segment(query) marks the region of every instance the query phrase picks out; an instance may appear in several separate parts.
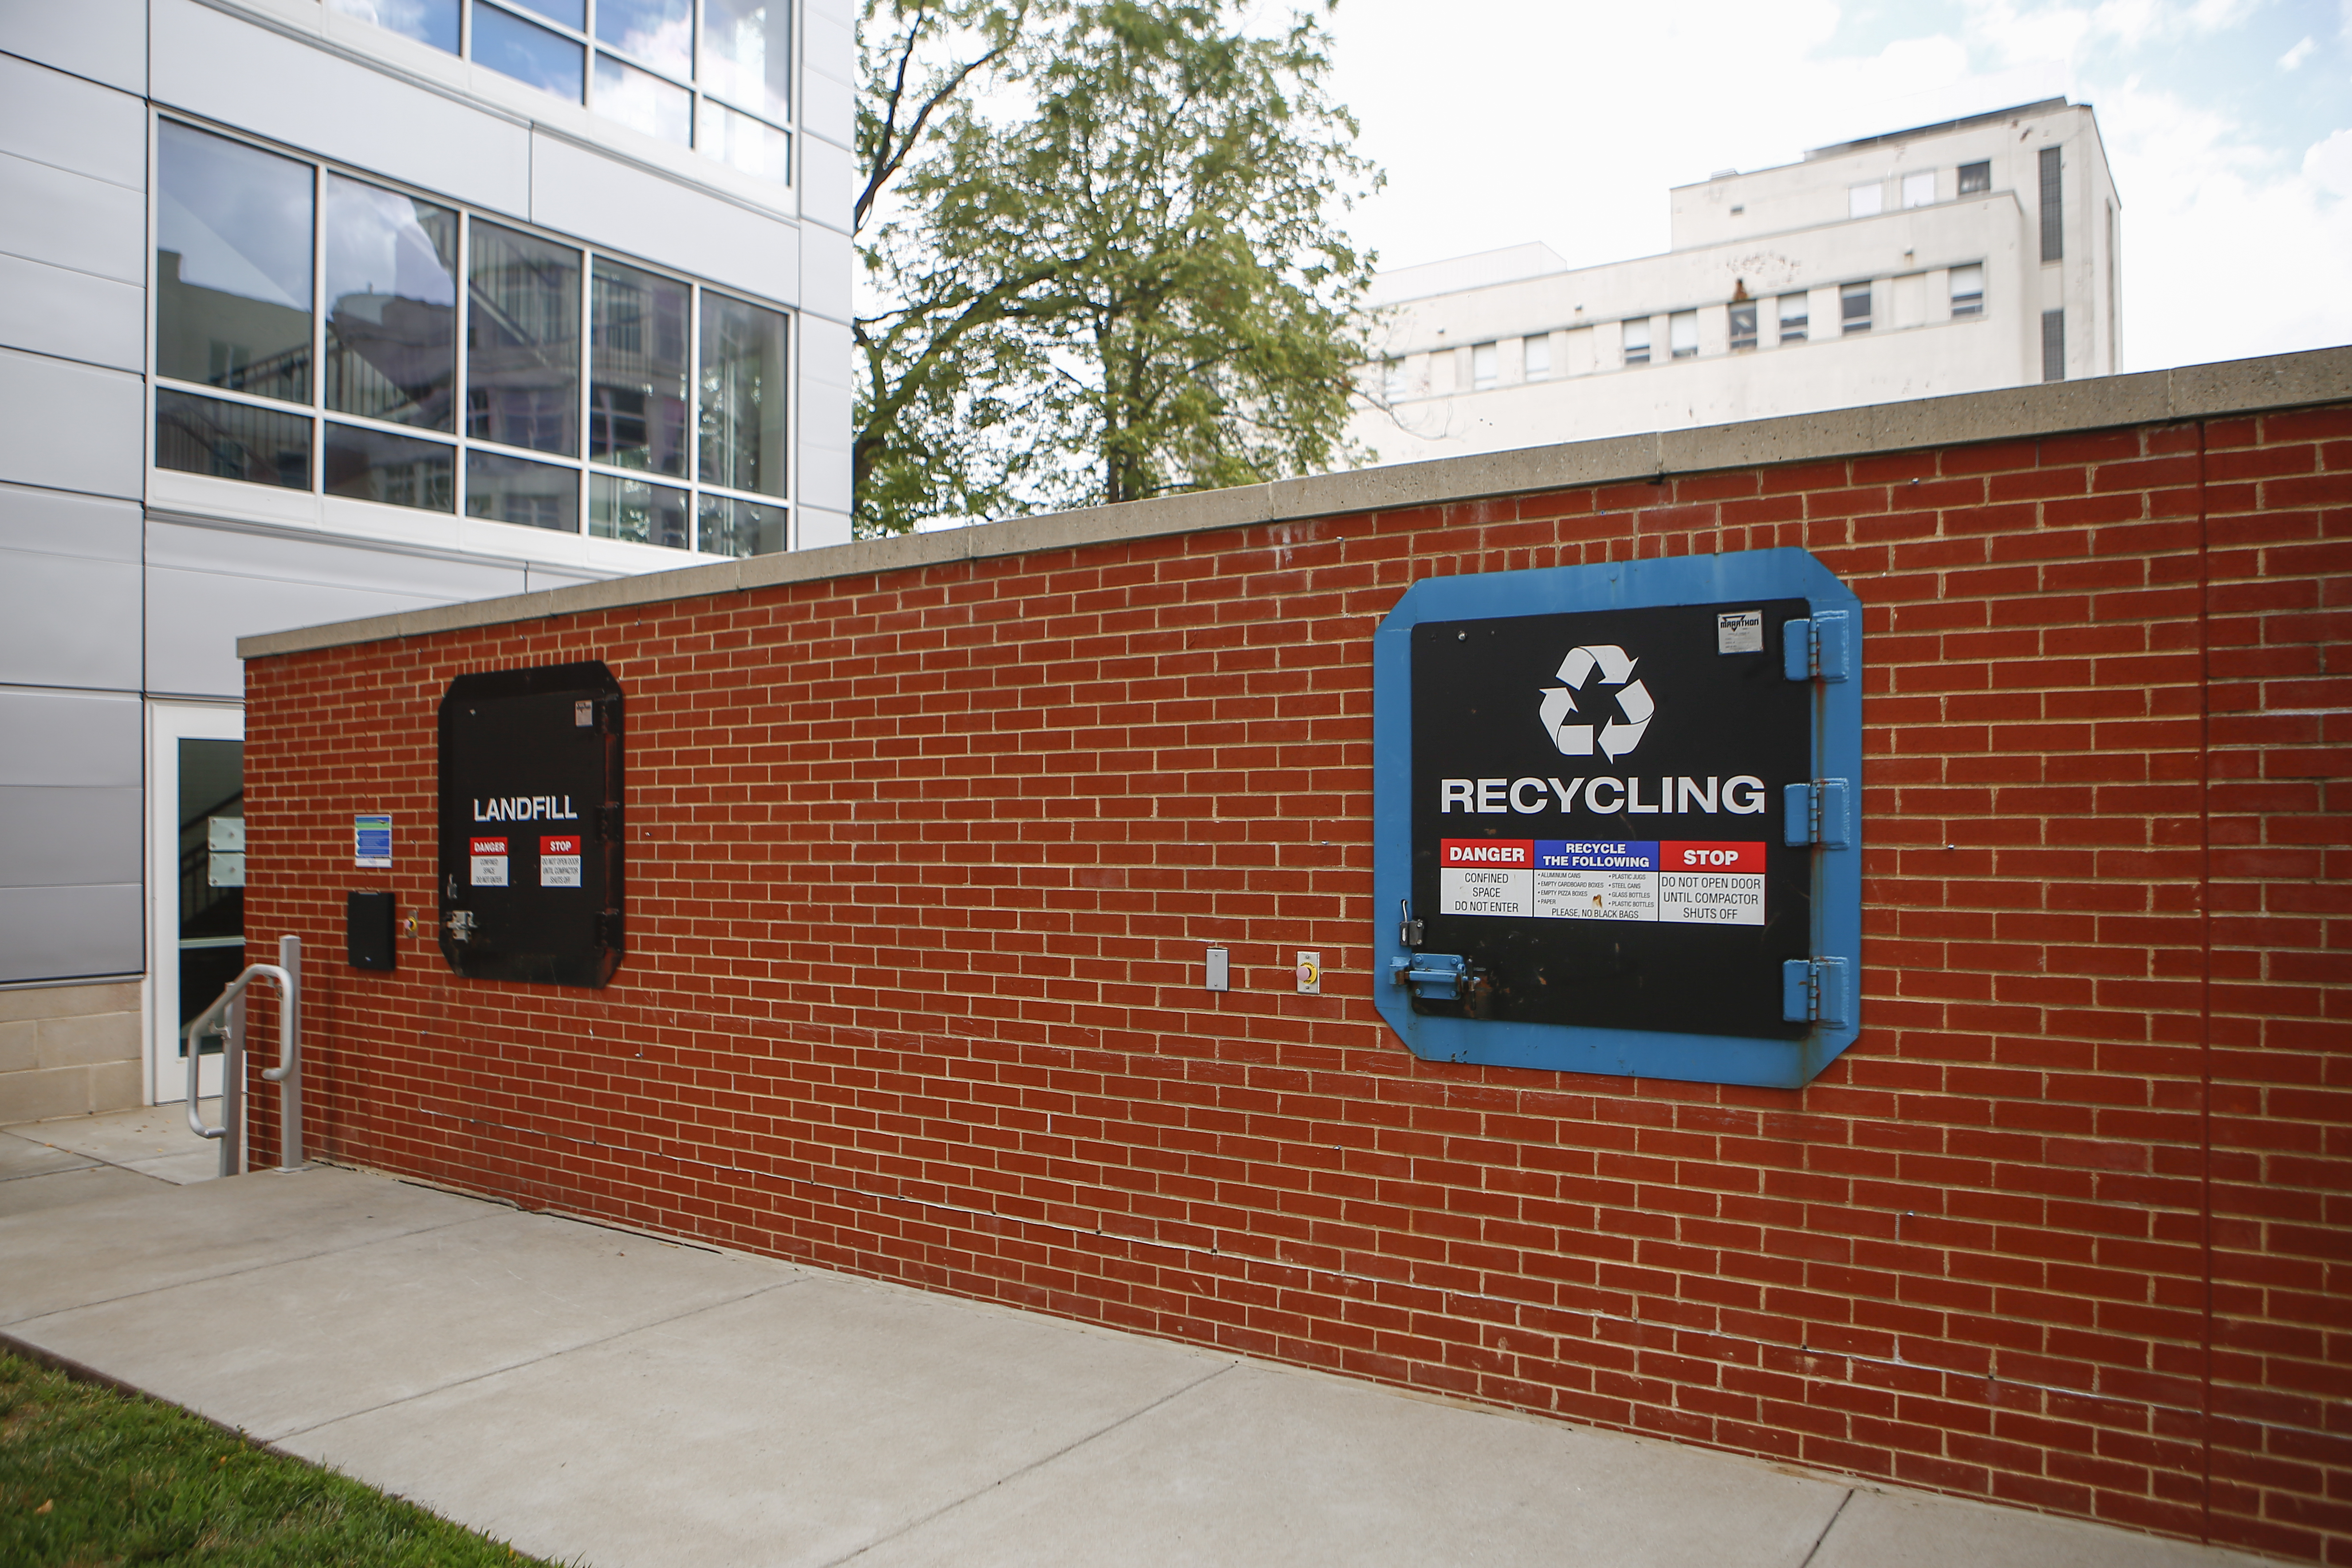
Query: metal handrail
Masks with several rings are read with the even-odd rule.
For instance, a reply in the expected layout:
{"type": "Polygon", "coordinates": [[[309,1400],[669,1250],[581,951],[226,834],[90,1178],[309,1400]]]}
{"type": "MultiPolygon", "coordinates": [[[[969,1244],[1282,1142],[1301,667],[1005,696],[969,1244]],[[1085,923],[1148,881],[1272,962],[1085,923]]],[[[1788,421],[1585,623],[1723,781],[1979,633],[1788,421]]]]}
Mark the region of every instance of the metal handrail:
{"type": "Polygon", "coordinates": [[[263,1071],[263,1079],[282,1086],[280,1171],[297,1171],[303,1163],[299,1064],[299,938],[289,935],[280,939],[279,964],[250,963],[184,1030],[187,1064],[187,1117],[192,1131],[202,1138],[222,1140],[221,1174],[236,1174],[239,1163],[236,1134],[242,1131],[244,994],[256,978],[267,978],[279,990],[279,1066],[263,1071]],[[200,1066],[197,1040],[225,1012],[229,1016],[223,1071],[223,1126],[206,1127],[201,1118],[198,1100],[200,1066]]]}

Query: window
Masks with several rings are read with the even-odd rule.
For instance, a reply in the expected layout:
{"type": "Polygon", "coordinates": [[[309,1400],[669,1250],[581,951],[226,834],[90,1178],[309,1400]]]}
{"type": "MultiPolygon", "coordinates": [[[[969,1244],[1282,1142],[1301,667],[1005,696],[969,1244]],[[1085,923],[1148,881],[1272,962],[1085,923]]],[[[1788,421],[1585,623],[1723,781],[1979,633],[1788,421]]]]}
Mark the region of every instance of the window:
{"type": "Polygon", "coordinates": [[[1528,336],[1524,340],[1523,350],[1524,376],[1528,382],[1548,379],[1551,374],[1550,339],[1549,334],[1528,336]]]}
{"type": "Polygon", "coordinates": [[[1903,178],[1901,187],[1901,205],[1906,209],[1932,205],[1936,200],[1936,173],[1930,170],[1906,174],[1903,178]]]}
{"type": "Polygon", "coordinates": [[[330,10],[356,16],[383,27],[455,55],[459,52],[459,0],[407,0],[404,3],[383,4],[379,0],[326,0],[330,10]]]}
{"type": "Polygon", "coordinates": [[[585,46],[555,31],[524,19],[502,8],[475,0],[471,14],[471,52],[474,62],[572,102],[584,101],[585,46]]]}
{"type": "Polygon", "coordinates": [[[786,547],[787,319],[782,311],[168,120],[159,125],[154,464],[158,468],[416,510],[674,548],[740,555],[786,547]],[[312,375],[314,323],[322,353],[312,375]]]}
{"type": "Polygon", "coordinates": [[[1983,268],[1981,263],[1952,268],[1949,272],[1950,314],[1955,319],[1982,315],[1983,268]]]}
{"type": "Polygon", "coordinates": [[[2064,313],[2062,308],[2043,311],[2042,318],[2042,380],[2047,383],[2065,380],[2065,347],[2064,313]]]}
{"type": "Polygon", "coordinates": [[[478,221],[473,225],[467,308],[467,434],[478,439],[569,457],[578,455],[579,334],[582,253],[520,232],[478,221]]]}
{"type": "Polygon", "coordinates": [[[1840,289],[1841,332],[1844,334],[1866,333],[1872,329],[1872,285],[1867,282],[1843,284],[1840,289]]]}
{"type": "Polygon", "coordinates": [[[786,322],[781,312],[716,296],[706,296],[700,336],[700,479],[750,493],[783,494],[786,322]]]}
{"type": "Polygon", "coordinates": [[[300,489],[310,489],[311,420],[300,415],[159,387],[156,395],[157,466],[253,483],[300,489]]]}
{"type": "Polygon", "coordinates": [[[457,216],[454,211],[331,173],[325,185],[325,404],[330,410],[441,433],[454,431],[457,333],[457,216]]]}
{"type": "Polygon", "coordinates": [[[701,48],[696,51],[695,0],[594,0],[593,23],[587,0],[465,0],[466,26],[461,34],[459,0],[326,0],[329,6],[487,68],[652,137],[698,147],[720,163],[780,184],[789,177],[792,48],[790,0],[704,0],[701,48]]]}
{"type": "Polygon", "coordinates": [[[1962,196],[1988,193],[1990,189],[1990,161],[1979,161],[1960,165],[1958,171],[1958,194],[1962,196]]]}
{"type": "Polygon", "coordinates": [[[689,289],[683,283],[600,258],[594,267],[590,313],[591,360],[588,426],[591,456],[614,466],[679,478],[686,478],[688,443],[688,421],[689,289]]]}
{"type": "Polygon", "coordinates": [[[1627,320],[1622,325],[1623,345],[1623,363],[1627,365],[1647,364],[1650,360],[1651,336],[1651,323],[1648,318],[1627,320]]]}
{"type": "Polygon", "coordinates": [[[1882,181],[1853,185],[1849,189],[1849,216],[1856,218],[1879,215],[1883,211],[1884,187],[1882,181]]]}
{"type": "Polygon", "coordinates": [[[2044,263],[2063,259],[2061,149],[2052,147],[2040,150],[2039,160],[2041,260],[2044,263]]]}
{"type": "Polygon", "coordinates": [[[1779,339],[1783,344],[1807,341],[1809,322],[1809,294],[1800,292],[1780,296],[1778,303],[1779,339]]]}
{"type": "Polygon", "coordinates": [[[1472,378],[1474,390],[1489,388],[1496,384],[1498,373],[1497,345],[1492,342],[1475,345],[1472,352],[1473,374],[1472,378]]]}
{"type": "Polygon", "coordinates": [[[597,474],[591,477],[589,531],[592,535],[682,549],[689,547],[691,533],[690,496],[687,490],[625,477],[597,474]]]}
{"type": "Polygon", "coordinates": [[[310,402],[312,315],[313,173],[310,165],[166,121],[159,129],[156,288],[156,368],[161,376],[295,403],[310,402]]]}
{"type": "Polygon", "coordinates": [[[455,447],[449,444],[415,438],[355,426],[329,423],[323,447],[325,493],[444,513],[455,511],[455,447]]]}
{"type": "Polygon", "coordinates": [[[1695,357],[1698,352],[1696,311],[1674,312],[1669,319],[1670,356],[1675,359],[1695,357]]]}
{"type": "Polygon", "coordinates": [[[708,88],[743,110],[774,118],[786,116],[790,107],[789,85],[791,13],[789,0],[704,0],[703,79],[708,88]]]}
{"type": "Polygon", "coordinates": [[[1755,349],[1758,344],[1758,305],[1751,300],[1730,304],[1728,312],[1729,347],[1734,352],[1755,349]]]}

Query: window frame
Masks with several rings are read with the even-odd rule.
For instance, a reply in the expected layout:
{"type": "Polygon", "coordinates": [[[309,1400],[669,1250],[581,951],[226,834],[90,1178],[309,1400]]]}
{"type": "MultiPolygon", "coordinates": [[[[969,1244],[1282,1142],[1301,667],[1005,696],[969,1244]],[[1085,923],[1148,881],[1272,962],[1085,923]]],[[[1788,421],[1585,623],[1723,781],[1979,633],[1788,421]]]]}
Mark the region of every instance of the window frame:
{"type": "Polygon", "coordinates": [[[1776,342],[1782,344],[1810,342],[1810,290],[1791,290],[1776,296],[1776,342]],[[1793,300],[1801,302],[1803,309],[1802,313],[1791,318],[1787,310],[1787,302],[1793,300]],[[1797,330],[1793,335],[1790,331],[1792,321],[1797,330]]]}
{"type": "MultiPolygon", "coordinates": [[[[163,195],[160,173],[149,181],[145,265],[148,281],[142,354],[143,468],[152,486],[158,477],[239,486],[239,493],[309,499],[323,520],[329,505],[367,506],[392,517],[500,526],[659,552],[666,561],[730,559],[701,550],[700,518],[705,496],[781,510],[789,551],[799,529],[802,329],[797,308],[703,279],[677,268],[499,213],[484,212],[464,201],[185,113],[150,108],[147,130],[151,170],[163,125],[174,124],[291,160],[310,169],[312,203],[310,396],[303,404],[168,375],[159,370],[156,211],[163,195]],[[329,407],[324,368],[327,345],[327,182],[331,176],[424,202],[457,215],[452,430],[442,432],[329,407]],[[577,310],[577,455],[566,457],[469,435],[466,429],[474,229],[478,220],[572,250],[580,257],[581,282],[577,310]],[[687,475],[674,479],[592,457],[593,272],[599,258],[683,286],[688,289],[687,475]],[[698,454],[701,400],[700,329],[705,298],[729,299],[783,317],[785,405],[782,429],[782,494],[765,494],[702,479],[698,454]],[[163,466],[158,460],[157,402],[163,393],[177,393],[307,420],[310,430],[310,483],[303,490],[163,466]],[[325,454],[329,431],[338,426],[435,445],[450,452],[454,471],[448,511],[338,495],[327,489],[325,454]],[[476,451],[574,470],[576,493],[570,529],[541,529],[467,511],[467,455],[476,451]],[[686,550],[605,538],[590,533],[591,494],[597,476],[638,479],[685,491],[694,535],[686,550]]],[[[275,511],[265,501],[245,510],[275,511]]]]}
{"type": "Polygon", "coordinates": [[[1984,268],[1982,263],[1958,264],[1948,270],[1948,315],[1952,320],[1979,319],[1984,315],[1984,268]],[[1974,271],[1977,286],[1973,291],[1964,294],[1959,291],[1958,282],[1960,273],[1974,271]]]}
{"type": "Polygon", "coordinates": [[[1760,341],[1760,301],[1751,299],[1729,302],[1727,309],[1727,339],[1729,350],[1734,353],[1751,352],[1758,348],[1760,341]],[[1743,312],[1746,330],[1742,331],[1743,312]]]}
{"type": "Polygon", "coordinates": [[[1653,363],[1654,336],[1652,317],[1644,316],[1621,319],[1621,365],[1628,367],[1653,363]],[[1640,358],[1634,358],[1633,345],[1624,333],[1624,329],[1637,325],[1641,329],[1640,358]]]}
{"type": "Polygon", "coordinates": [[[1874,324],[1874,283],[1869,279],[1839,284],[1839,337],[1864,335],[1873,331],[1874,324]],[[1862,300],[1865,308],[1858,316],[1849,310],[1849,302],[1857,298],[1862,300]]]}

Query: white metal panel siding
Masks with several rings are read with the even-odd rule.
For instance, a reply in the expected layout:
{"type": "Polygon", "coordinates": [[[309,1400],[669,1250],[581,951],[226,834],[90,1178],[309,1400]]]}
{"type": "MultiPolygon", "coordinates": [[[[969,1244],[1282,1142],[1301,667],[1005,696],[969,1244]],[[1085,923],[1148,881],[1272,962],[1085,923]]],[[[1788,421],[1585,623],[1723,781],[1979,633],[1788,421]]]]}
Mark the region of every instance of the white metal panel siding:
{"type": "Polygon", "coordinates": [[[195,527],[155,519],[147,525],[146,684],[151,692],[231,698],[243,696],[243,670],[234,647],[237,637],[525,591],[525,573],[513,562],[469,562],[384,550],[338,539],[195,527]]]}
{"type": "Polygon", "coordinates": [[[146,212],[142,192],[0,152],[0,211],[8,215],[5,231],[0,234],[0,249],[22,258],[143,286],[145,277],[146,212]]]}
{"type": "Polygon", "coordinates": [[[15,487],[0,487],[0,684],[138,690],[141,678],[142,601],[139,509],[134,504],[15,487]]]}
{"type": "Polygon", "coordinates": [[[144,106],[137,97],[0,54],[0,151],[133,189],[145,188],[146,146],[144,106]]]}
{"type": "Polygon", "coordinates": [[[0,786],[0,888],[28,889],[137,883],[142,877],[142,787],[0,786]]]}
{"type": "Polygon", "coordinates": [[[801,230],[801,305],[804,310],[845,324],[853,319],[852,285],[855,259],[853,243],[846,234],[814,224],[801,230]]]}
{"type": "Polygon", "coordinates": [[[142,778],[142,708],[136,696],[0,689],[0,787],[138,787],[142,778]]]}
{"type": "Polygon", "coordinates": [[[154,0],[154,97],[159,104],[174,107],[499,212],[525,216],[529,212],[530,144],[525,126],[189,0],[154,0]]]}
{"type": "Polygon", "coordinates": [[[0,480],[134,500],[142,495],[144,444],[143,388],[138,376],[0,348],[0,480]]]}
{"type": "Polygon", "coordinates": [[[853,160],[849,150],[822,140],[805,137],[801,143],[798,174],[801,184],[802,212],[806,220],[845,232],[850,230],[855,196],[853,160]]]}
{"type": "Polygon", "coordinates": [[[0,10],[0,45],[12,54],[134,94],[144,92],[147,77],[147,0],[9,0],[0,10]]]}
{"type": "Polygon", "coordinates": [[[798,304],[800,229],[795,226],[547,134],[536,133],[533,139],[530,217],[538,224],[774,300],[798,304]]]}
{"type": "Polygon", "coordinates": [[[135,285],[0,254],[0,345],[136,373],[144,368],[144,290],[135,285]]]}
{"type": "Polygon", "coordinates": [[[854,144],[855,8],[842,0],[810,0],[804,13],[804,68],[802,74],[801,126],[805,133],[846,147],[854,144]]]}
{"type": "Polygon", "coordinates": [[[793,493],[802,506],[846,512],[853,503],[850,443],[853,396],[850,378],[852,342],[848,328],[816,316],[802,317],[800,436],[801,470],[793,493]]]}

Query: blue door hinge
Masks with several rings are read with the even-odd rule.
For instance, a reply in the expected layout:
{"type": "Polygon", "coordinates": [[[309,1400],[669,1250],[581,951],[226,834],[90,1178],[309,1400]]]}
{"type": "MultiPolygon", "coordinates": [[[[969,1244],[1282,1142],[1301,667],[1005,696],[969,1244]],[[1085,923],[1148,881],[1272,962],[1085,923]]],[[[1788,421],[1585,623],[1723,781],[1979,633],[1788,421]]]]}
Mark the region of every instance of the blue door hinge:
{"type": "Polygon", "coordinates": [[[1460,955],[1417,953],[1411,957],[1391,958],[1391,970],[1393,984],[1410,987],[1415,998],[1434,1001],[1454,1001],[1461,1000],[1466,988],[1470,972],[1468,962],[1460,955]]]}
{"type": "Polygon", "coordinates": [[[1853,842],[1851,790],[1847,780],[1825,779],[1789,784],[1784,787],[1784,843],[1793,847],[1816,845],[1832,848],[1850,847],[1853,842]]]}
{"type": "Polygon", "coordinates": [[[1841,1026],[1851,1023],[1855,1016],[1854,965],[1843,959],[1832,957],[1811,960],[1787,960],[1783,965],[1783,1018],[1790,1022],[1815,1022],[1841,1026]]]}
{"type": "Polygon", "coordinates": [[[1784,674],[1789,680],[1842,682],[1852,676],[1852,656],[1848,615],[1843,611],[1818,611],[1811,619],[1790,620],[1783,626],[1784,674]]]}

